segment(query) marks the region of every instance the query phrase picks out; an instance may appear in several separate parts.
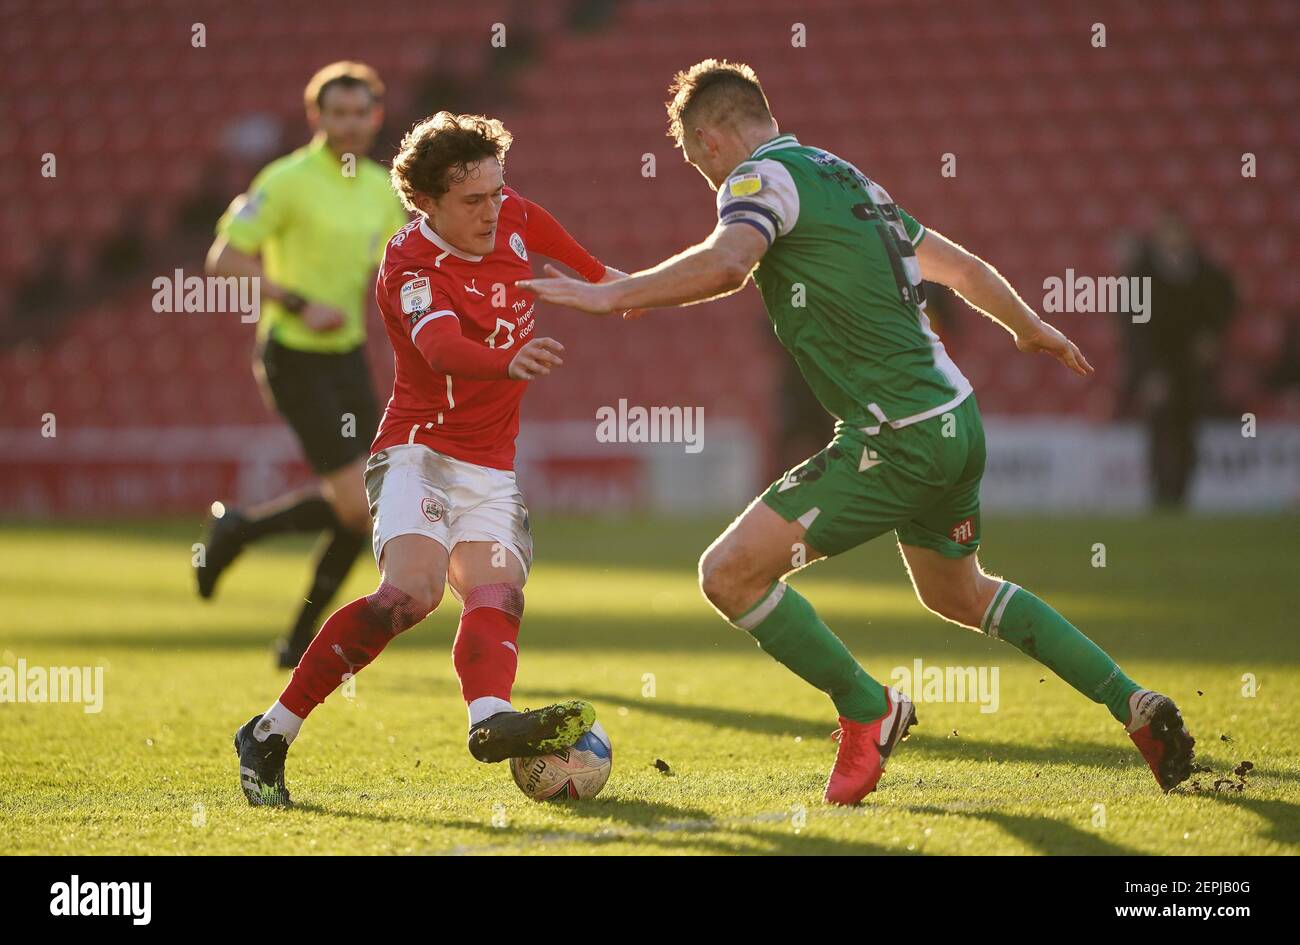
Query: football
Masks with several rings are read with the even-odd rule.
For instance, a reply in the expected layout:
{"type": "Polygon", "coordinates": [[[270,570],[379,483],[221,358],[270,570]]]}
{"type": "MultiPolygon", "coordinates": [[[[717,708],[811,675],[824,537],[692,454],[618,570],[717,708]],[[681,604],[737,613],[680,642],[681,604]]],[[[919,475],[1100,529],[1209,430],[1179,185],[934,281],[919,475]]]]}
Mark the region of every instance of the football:
{"type": "Polygon", "coordinates": [[[525,795],[534,800],[588,799],[596,796],[608,781],[612,767],[612,747],[609,737],[598,721],[588,733],[584,735],[569,749],[543,756],[510,759],[510,769],[516,783],[525,795]]]}

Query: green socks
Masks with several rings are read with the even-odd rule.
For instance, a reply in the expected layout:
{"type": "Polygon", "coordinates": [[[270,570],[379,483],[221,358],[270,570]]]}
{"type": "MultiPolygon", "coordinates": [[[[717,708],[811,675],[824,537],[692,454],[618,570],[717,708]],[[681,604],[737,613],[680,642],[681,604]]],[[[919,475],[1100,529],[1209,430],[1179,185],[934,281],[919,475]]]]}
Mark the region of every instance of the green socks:
{"type": "Polygon", "coordinates": [[[1129,719],[1128,697],[1139,688],[1108,655],[1051,607],[1034,595],[1010,582],[1002,582],[986,612],[979,628],[991,637],[1002,639],[1044,665],[1092,701],[1105,704],[1114,718],[1127,725],[1129,719]]]}
{"type": "MultiPolygon", "coordinates": [[[[811,604],[787,583],[777,580],[754,606],[731,622],[752,635],[764,651],[813,686],[829,694],[840,716],[859,722],[870,722],[884,715],[887,707],[885,688],[865,672],[844,645],[817,615],[811,604]]],[[[985,613],[980,629],[991,637],[1004,640],[1047,667],[1092,701],[1102,703],[1119,722],[1129,723],[1129,696],[1141,688],[1102,650],[1041,599],[1009,582],[1002,583],[985,613]]]]}
{"type": "Polygon", "coordinates": [[[865,672],[844,645],[817,615],[811,604],[794,589],[783,581],[776,581],[757,603],[731,623],[752,635],[764,651],[813,686],[828,693],[840,715],[853,721],[871,722],[885,714],[887,707],[885,688],[865,672]]]}

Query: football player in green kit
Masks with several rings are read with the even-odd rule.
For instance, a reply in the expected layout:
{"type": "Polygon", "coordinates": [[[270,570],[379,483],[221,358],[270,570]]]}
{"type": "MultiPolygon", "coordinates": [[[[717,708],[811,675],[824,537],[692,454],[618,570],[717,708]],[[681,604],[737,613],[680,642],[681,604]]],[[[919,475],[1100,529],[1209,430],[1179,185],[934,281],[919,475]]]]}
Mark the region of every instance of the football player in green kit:
{"type": "Polygon", "coordinates": [[[1075,344],[1033,312],[991,266],[915,220],[851,163],[780,132],[756,76],[747,65],[707,60],[676,76],[670,91],[670,135],[717,192],[718,225],[705,241],[624,280],[597,286],[559,275],[524,282],[544,300],[598,314],[696,303],[738,291],[752,275],[775,331],[821,403],[837,420],[835,436],[826,448],[770,486],[706,551],[700,561],[700,586],[713,607],[794,673],[830,695],[840,717],[839,750],[824,794],[827,803],[856,804],[875,788],[891,752],[917,718],[910,699],[870,677],[805,599],[783,579],[796,565],[843,552],[893,529],[920,602],[943,618],[1003,640],[1042,663],[1123,724],[1165,791],[1190,777],[1194,742],[1172,700],[1131,680],[1112,659],[1044,601],[1017,585],[984,572],[977,561],[980,532],[979,488],[985,465],[985,439],[973,389],[928,324],[922,278],[947,285],[1010,332],[1019,351],[1048,353],[1081,377],[1093,370],[1075,344]]]}

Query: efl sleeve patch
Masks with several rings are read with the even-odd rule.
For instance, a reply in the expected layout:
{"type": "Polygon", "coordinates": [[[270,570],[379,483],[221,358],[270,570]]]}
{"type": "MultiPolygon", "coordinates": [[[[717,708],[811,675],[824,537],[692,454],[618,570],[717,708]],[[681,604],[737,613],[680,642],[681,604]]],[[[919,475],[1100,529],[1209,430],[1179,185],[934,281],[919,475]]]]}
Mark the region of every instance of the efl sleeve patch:
{"type": "Polygon", "coordinates": [[[730,177],[718,193],[718,214],[720,224],[747,223],[762,231],[770,243],[779,237],[785,236],[793,229],[799,214],[799,197],[797,187],[788,169],[781,163],[768,159],[756,163],[756,169],[730,177]]]}
{"type": "Polygon", "coordinates": [[[429,277],[419,277],[408,281],[402,285],[400,292],[402,312],[409,315],[424,312],[432,306],[432,290],[429,277]]]}
{"type": "Polygon", "coordinates": [[[742,197],[752,195],[762,189],[763,183],[761,175],[757,173],[749,173],[736,176],[728,180],[728,190],[731,197],[742,197]]]}

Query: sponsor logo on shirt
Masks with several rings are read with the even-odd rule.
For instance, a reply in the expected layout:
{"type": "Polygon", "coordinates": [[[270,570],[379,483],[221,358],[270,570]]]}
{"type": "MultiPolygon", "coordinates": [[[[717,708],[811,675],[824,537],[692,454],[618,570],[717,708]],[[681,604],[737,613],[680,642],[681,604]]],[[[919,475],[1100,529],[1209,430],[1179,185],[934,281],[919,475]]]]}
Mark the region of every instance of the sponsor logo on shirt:
{"type": "Polygon", "coordinates": [[[404,314],[413,314],[425,311],[432,306],[432,292],[429,277],[420,277],[405,282],[401,288],[400,293],[402,310],[404,314]]]}
{"type": "Polygon", "coordinates": [[[749,173],[732,177],[728,182],[728,189],[731,196],[736,197],[748,196],[761,190],[763,184],[761,175],[757,173],[749,173]]]}

